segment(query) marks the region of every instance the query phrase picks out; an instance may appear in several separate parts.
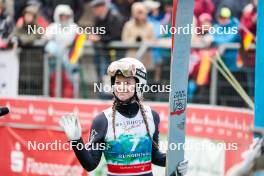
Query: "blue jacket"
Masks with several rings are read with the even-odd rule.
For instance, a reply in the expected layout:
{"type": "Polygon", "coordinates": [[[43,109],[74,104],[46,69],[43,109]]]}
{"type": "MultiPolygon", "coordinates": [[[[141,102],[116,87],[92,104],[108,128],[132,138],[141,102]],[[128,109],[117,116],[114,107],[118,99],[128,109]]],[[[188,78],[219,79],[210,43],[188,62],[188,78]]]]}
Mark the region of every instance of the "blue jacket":
{"type": "MultiPolygon", "coordinates": [[[[220,46],[218,45],[229,43],[236,43],[241,41],[241,37],[239,31],[239,21],[235,18],[231,18],[230,22],[229,23],[225,25],[221,25],[217,23],[213,25],[214,31],[214,32],[210,34],[213,36],[213,45],[220,46]]],[[[239,71],[239,69],[237,66],[237,58],[238,50],[226,50],[226,51],[222,56],[223,59],[228,68],[233,72],[239,71]]]]}

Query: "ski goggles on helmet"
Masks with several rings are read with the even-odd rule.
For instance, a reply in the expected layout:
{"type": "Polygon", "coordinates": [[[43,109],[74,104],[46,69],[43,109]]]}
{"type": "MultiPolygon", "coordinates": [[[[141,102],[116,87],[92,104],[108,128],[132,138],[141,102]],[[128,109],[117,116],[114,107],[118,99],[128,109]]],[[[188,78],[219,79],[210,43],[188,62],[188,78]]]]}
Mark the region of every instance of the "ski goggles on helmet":
{"type": "Polygon", "coordinates": [[[126,77],[132,77],[136,75],[136,70],[135,65],[127,62],[120,62],[116,61],[116,62],[111,63],[109,67],[108,66],[108,71],[107,71],[109,76],[113,77],[114,76],[117,74],[121,74],[126,77]]]}

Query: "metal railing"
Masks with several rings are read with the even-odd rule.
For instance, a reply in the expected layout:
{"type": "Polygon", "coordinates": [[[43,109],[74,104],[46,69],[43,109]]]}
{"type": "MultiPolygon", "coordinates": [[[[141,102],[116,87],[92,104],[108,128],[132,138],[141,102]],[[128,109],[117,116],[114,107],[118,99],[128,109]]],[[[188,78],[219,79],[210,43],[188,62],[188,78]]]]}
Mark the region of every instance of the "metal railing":
{"type": "MultiPolygon", "coordinates": [[[[126,50],[133,49],[137,50],[136,55],[137,58],[141,59],[145,53],[151,49],[156,48],[167,49],[169,50],[171,46],[169,39],[165,45],[164,42],[153,42],[131,43],[126,43],[119,41],[112,42],[105,46],[97,46],[97,48],[104,47],[109,49],[120,50],[126,50]]],[[[205,99],[209,99],[208,103],[216,105],[218,102],[219,96],[218,92],[218,88],[219,80],[218,81],[219,74],[215,66],[212,63],[211,73],[211,77],[209,87],[209,95],[205,99]]],[[[49,63],[49,59],[45,53],[39,53],[43,55],[43,63],[42,61],[43,66],[42,89],[42,95],[47,97],[50,95],[49,88],[50,90],[49,63]]],[[[62,93],[62,79],[61,81],[62,75],[62,65],[60,60],[57,60],[56,63],[56,92],[55,90],[56,97],[61,97],[62,93]]],[[[80,61],[81,62],[86,62],[93,57],[94,53],[96,52],[93,48],[94,46],[89,42],[85,42],[85,48],[83,54],[84,55],[80,61]]],[[[80,77],[77,73],[73,81],[74,93],[74,97],[77,98],[85,98],[80,95],[80,91],[86,91],[81,89],[80,82],[80,77]]],[[[225,44],[217,47],[218,53],[222,54],[227,50],[234,49],[236,50],[240,48],[240,43],[231,43],[229,44],[225,44]]],[[[206,49],[206,47],[201,45],[192,45],[192,49],[206,49]]],[[[169,72],[169,66],[168,64],[164,71],[169,72]]],[[[252,44],[251,49],[253,49],[256,47],[252,44]]],[[[40,46],[44,44],[38,43],[37,46],[40,46]]],[[[92,85],[87,82],[88,86],[92,87],[92,85]]],[[[167,81],[169,84],[169,77],[167,81]]],[[[91,63],[91,61],[88,62],[91,63]]]]}

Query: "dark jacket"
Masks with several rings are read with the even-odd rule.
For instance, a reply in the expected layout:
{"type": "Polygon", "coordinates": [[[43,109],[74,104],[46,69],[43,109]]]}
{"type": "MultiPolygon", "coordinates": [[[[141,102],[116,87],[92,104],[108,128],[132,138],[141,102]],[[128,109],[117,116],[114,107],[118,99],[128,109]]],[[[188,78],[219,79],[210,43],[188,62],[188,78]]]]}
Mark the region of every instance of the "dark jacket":
{"type": "Polygon", "coordinates": [[[100,35],[102,44],[103,43],[107,43],[111,41],[117,40],[121,40],[121,36],[123,25],[123,19],[122,17],[117,11],[109,9],[105,18],[106,19],[102,19],[96,18],[95,21],[95,27],[105,27],[105,34],[100,35]]]}
{"type": "Polygon", "coordinates": [[[4,13],[3,15],[0,15],[0,38],[5,39],[7,39],[13,30],[14,27],[14,23],[12,17],[11,17],[4,13]]]}
{"type": "Polygon", "coordinates": [[[131,7],[134,2],[139,2],[142,0],[127,1],[129,0],[123,1],[125,0],[113,0],[111,1],[116,8],[123,17],[124,19],[124,21],[128,21],[130,19],[131,15],[131,7]]]}

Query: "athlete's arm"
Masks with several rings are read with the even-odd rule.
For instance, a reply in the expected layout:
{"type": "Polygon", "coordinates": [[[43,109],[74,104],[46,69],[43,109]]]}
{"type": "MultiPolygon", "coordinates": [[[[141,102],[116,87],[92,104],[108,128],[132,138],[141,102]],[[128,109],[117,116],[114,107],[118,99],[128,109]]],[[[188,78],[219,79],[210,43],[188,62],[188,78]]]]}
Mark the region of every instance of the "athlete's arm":
{"type": "MultiPolygon", "coordinates": [[[[166,154],[159,151],[159,149],[155,147],[154,143],[152,149],[152,163],[159,166],[165,167],[166,165],[166,154]]],[[[159,128],[160,118],[157,112],[156,112],[152,110],[152,113],[155,125],[155,131],[153,137],[153,141],[157,144],[159,144],[159,128]]]]}
{"type": "MultiPolygon", "coordinates": [[[[100,146],[105,146],[104,143],[105,136],[107,131],[107,120],[104,114],[105,113],[100,113],[93,121],[90,131],[89,142],[90,144],[87,150],[87,147],[82,148],[84,149],[79,150],[81,145],[85,145],[82,138],[73,142],[73,149],[75,153],[76,156],[83,167],[85,169],[88,171],[92,171],[93,170],[97,167],[100,162],[103,150],[100,146]]],[[[88,145],[87,143],[86,146],[88,145]]]]}

